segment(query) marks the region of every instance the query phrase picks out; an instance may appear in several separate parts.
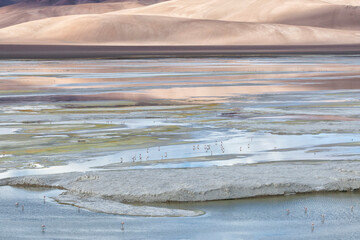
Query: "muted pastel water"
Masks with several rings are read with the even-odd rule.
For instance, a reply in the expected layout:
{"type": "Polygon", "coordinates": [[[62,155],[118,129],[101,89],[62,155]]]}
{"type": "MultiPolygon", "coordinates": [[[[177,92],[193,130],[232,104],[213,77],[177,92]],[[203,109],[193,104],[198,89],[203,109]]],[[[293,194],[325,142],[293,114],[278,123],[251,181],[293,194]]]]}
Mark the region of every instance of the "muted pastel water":
{"type": "Polygon", "coordinates": [[[103,60],[59,61],[0,61],[0,165],[0,178],[33,174],[57,173],[98,169],[127,169],[203,167],[278,161],[347,160],[359,160],[360,152],[360,93],[360,56],[313,56],[194,59],[103,60]]]}
{"type": "Polygon", "coordinates": [[[49,197],[57,195],[60,191],[56,190],[40,191],[32,191],[7,187],[1,187],[0,204],[0,239],[255,239],[358,239],[360,219],[359,193],[338,193],[315,195],[305,195],[242,200],[226,201],[203,203],[164,205],[168,207],[180,207],[186,209],[200,209],[206,211],[205,215],[198,217],[176,218],[153,218],[118,216],[91,212],[81,209],[79,213],[77,208],[66,205],[60,205],[53,202],[49,197]],[[42,234],[41,227],[45,223],[46,231],[42,234]],[[125,230],[121,231],[121,222],[124,222],[125,230]],[[47,196],[45,205],[43,201],[43,195],[47,196]],[[313,222],[316,225],[313,232],[311,228],[313,222]],[[325,217],[324,223],[321,222],[323,213],[325,217]],[[308,207],[308,213],[304,212],[304,207],[308,207]],[[288,216],[286,209],[291,210],[288,216]],[[19,201],[19,207],[14,206],[19,201]],[[24,211],[22,211],[21,205],[24,205],[24,211]]]}
{"type": "MultiPolygon", "coordinates": [[[[0,178],[31,175],[109,169],[182,168],[225,166],[281,161],[360,161],[360,56],[294,56],[290,57],[187,59],[29,61],[0,61],[0,178]]],[[[289,196],[285,197],[167,206],[205,210],[206,215],[194,218],[151,218],[116,216],[89,212],[71,207],[49,202],[43,206],[42,195],[52,196],[60,191],[31,192],[7,187],[0,187],[0,239],[205,239],[310,239],[358,239],[359,212],[358,193],[289,196]],[[14,206],[15,201],[25,205],[25,213],[14,206]],[[120,221],[126,221],[126,231],[120,231],[120,221]],[[44,223],[48,226],[45,234],[41,233],[40,225],[44,223]],[[321,223],[321,214],[326,214],[326,224],[321,223]],[[309,215],[302,212],[305,206],[309,208],[309,215]],[[315,223],[315,231],[311,232],[311,222],[315,223]],[[286,208],[291,209],[291,215],[286,215],[286,208]]]]}

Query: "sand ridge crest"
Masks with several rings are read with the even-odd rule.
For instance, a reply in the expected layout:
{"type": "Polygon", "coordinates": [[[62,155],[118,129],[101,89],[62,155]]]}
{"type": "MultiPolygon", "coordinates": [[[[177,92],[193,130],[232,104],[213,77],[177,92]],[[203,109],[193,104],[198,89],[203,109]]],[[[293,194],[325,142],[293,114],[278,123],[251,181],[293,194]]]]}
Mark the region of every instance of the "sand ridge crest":
{"type": "Polygon", "coordinates": [[[237,45],[261,45],[294,44],[321,44],[360,43],[360,37],[357,31],[318,28],[303,26],[297,26],[278,24],[267,24],[253,23],[231,22],[212,20],[204,20],[157,16],[135,15],[129,15],[112,13],[110,14],[93,14],[65,16],[34,21],[0,29],[0,41],[5,42],[44,42],[57,43],[61,42],[74,43],[112,43],[116,45],[136,44],[143,45],[149,44],[170,45],[220,45],[224,44],[237,45]],[[197,36],[195,39],[191,36],[197,36]]]}
{"type": "Polygon", "coordinates": [[[360,43],[360,7],[355,6],[353,1],[327,0],[246,0],[242,1],[234,0],[221,1],[217,0],[200,0],[196,1],[184,0],[175,0],[162,2],[143,7],[142,1],[128,1],[120,3],[100,3],[50,7],[40,10],[25,9],[23,13],[14,11],[12,17],[0,21],[0,26],[5,27],[0,30],[0,43],[47,43],[62,44],[66,43],[87,44],[141,45],[270,45],[297,44],[301,45],[316,44],[351,44],[360,43]]]}

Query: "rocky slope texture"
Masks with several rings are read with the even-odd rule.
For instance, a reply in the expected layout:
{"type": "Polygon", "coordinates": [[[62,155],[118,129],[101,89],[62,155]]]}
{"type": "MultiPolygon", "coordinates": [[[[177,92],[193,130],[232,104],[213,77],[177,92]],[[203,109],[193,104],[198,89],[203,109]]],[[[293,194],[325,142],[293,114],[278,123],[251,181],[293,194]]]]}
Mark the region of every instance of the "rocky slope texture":
{"type": "Polygon", "coordinates": [[[202,212],[140,206],[139,203],[145,204],[157,202],[178,202],[235,199],[254,197],[302,193],[336,191],[351,191],[360,189],[360,163],[342,161],[322,162],[291,162],[245,165],[239,165],[228,167],[196,168],[188,169],[163,169],[116,171],[106,171],[40,176],[31,176],[0,180],[0,185],[22,186],[49,187],[64,189],[64,193],[57,198],[59,202],[89,209],[95,211],[116,214],[155,216],[193,216],[202,214],[202,212]],[[135,207],[132,203],[137,203],[135,207]]]}
{"type": "Polygon", "coordinates": [[[121,1],[79,0],[44,0],[35,5],[22,3],[0,8],[0,14],[3,16],[0,21],[0,43],[38,43],[77,44],[102,44],[125,45],[134,44],[187,45],[221,45],[225,44],[242,45],[324,44],[351,44],[360,43],[360,2],[351,0],[229,0],[225,1],[217,0],[173,0],[169,1],[151,0],[125,0],[121,1]]]}

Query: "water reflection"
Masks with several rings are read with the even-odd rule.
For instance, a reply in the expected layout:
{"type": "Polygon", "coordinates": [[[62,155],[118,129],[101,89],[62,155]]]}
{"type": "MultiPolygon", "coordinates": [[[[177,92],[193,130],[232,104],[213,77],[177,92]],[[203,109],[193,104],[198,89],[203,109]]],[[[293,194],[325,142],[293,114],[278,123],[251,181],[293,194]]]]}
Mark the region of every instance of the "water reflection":
{"type": "Polygon", "coordinates": [[[164,204],[163,207],[203,210],[206,214],[199,217],[175,218],[153,218],[120,216],[90,212],[81,208],[80,213],[76,207],[65,205],[55,204],[49,197],[59,194],[62,191],[54,190],[32,191],[8,187],[0,187],[0,239],[7,239],[95,239],[144,239],[191,239],[282,239],[356,239],[359,233],[360,214],[359,193],[333,193],[317,195],[313,194],[238,200],[234,201],[222,201],[202,203],[174,204],[164,204]],[[41,233],[41,224],[46,224],[46,233],[41,233]],[[25,207],[24,211],[14,205],[17,202],[25,207]],[[121,222],[125,222],[125,231],[121,231],[121,222]],[[314,231],[310,230],[313,222],[315,226],[314,231]],[[46,204],[43,203],[43,196],[46,196],[46,204]],[[290,214],[286,215],[286,209],[290,209],[290,214]],[[322,215],[326,217],[322,222],[322,215]],[[304,212],[305,207],[309,210],[304,212]]]}
{"type": "Polygon", "coordinates": [[[117,60],[46,61],[0,61],[0,168],[9,170],[0,174],[0,178],[15,176],[109,169],[178,168],[221,166],[278,161],[317,161],[356,160],[360,154],[359,147],[359,137],[360,122],[357,110],[360,105],[359,82],[360,67],[359,56],[313,56],[232,58],[117,60]]]}

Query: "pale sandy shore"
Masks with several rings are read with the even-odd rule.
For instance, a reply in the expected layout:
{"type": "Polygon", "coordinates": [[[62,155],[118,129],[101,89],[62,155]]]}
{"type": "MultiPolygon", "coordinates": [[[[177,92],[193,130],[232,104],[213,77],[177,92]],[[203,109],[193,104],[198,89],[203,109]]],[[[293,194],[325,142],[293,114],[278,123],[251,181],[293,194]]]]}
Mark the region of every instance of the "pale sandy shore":
{"type": "Polygon", "coordinates": [[[115,214],[154,216],[192,216],[202,214],[201,212],[156,208],[130,204],[137,203],[145,204],[160,202],[183,202],[237,199],[254,197],[319,192],[352,191],[360,189],[360,162],[354,161],[319,161],[317,162],[287,162],[247,165],[237,165],[229,167],[218,167],[183,169],[161,169],[114,171],[100,171],[92,172],[20,177],[0,180],[0,187],[5,185],[27,187],[47,187],[65,189],[64,193],[56,199],[60,202],[86,208],[90,210],[115,214]]]}
{"type": "Polygon", "coordinates": [[[230,57],[256,55],[288,55],[301,54],[305,55],[314,54],[360,54],[360,44],[330,45],[229,45],[189,46],[129,46],[85,45],[36,45],[26,44],[22,45],[16,44],[0,44],[0,59],[61,59],[84,58],[116,58],[120,59],[133,58],[179,57],[221,57],[228,56],[230,57]]]}

